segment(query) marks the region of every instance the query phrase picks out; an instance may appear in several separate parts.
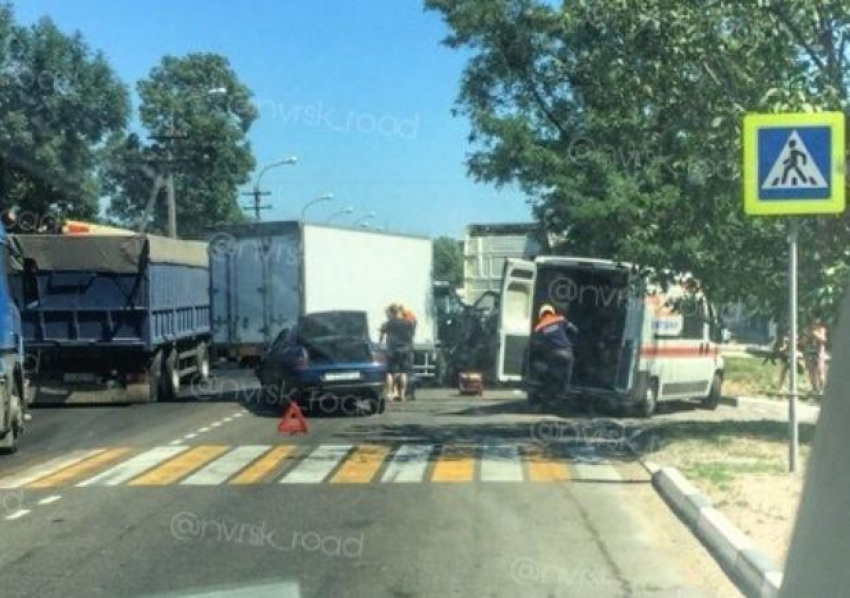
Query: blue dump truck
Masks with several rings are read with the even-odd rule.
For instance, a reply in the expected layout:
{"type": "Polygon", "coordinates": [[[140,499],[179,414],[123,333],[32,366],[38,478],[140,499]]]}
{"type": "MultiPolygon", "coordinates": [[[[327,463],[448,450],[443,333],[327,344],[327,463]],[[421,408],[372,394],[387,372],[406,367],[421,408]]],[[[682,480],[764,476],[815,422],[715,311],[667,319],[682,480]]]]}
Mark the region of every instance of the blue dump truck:
{"type": "Polygon", "coordinates": [[[35,404],[146,402],[176,397],[188,378],[203,379],[209,375],[210,311],[207,243],[169,239],[152,235],[82,235],[22,235],[15,237],[22,257],[11,278],[12,292],[21,311],[21,325],[35,404]]]}
{"type": "Polygon", "coordinates": [[[0,351],[2,355],[0,362],[0,452],[10,453],[17,450],[18,442],[24,428],[25,398],[26,391],[24,369],[24,358],[19,311],[11,296],[8,276],[13,264],[17,262],[17,251],[1,225],[0,227],[0,253],[2,261],[2,273],[0,273],[0,351]]]}

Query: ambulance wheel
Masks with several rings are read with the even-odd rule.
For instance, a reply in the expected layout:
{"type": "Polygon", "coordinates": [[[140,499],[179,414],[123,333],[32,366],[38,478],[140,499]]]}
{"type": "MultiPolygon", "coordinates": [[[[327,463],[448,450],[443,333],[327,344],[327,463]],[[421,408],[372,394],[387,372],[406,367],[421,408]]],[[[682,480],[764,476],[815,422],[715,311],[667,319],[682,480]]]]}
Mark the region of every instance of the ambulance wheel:
{"type": "Polygon", "coordinates": [[[701,404],[704,409],[715,410],[720,403],[722,395],[721,393],[722,381],[722,376],[720,372],[716,372],[712,380],[708,395],[701,400],[701,404]]]}
{"type": "Polygon", "coordinates": [[[658,387],[657,380],[652,379],[647,381],[642,400],[637,404],[637,415],[644,418],[650,418],[655,412],[657,407],[658,387]]]}

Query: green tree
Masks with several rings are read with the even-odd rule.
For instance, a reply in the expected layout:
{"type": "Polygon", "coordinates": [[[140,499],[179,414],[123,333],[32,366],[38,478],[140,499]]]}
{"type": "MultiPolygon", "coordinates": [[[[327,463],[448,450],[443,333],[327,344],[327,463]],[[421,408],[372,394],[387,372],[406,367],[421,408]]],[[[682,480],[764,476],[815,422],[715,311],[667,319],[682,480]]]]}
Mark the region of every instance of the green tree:
{"type": "Polygon", "coordinates": [[[163,232],[167,229],[166,189],[162,182],[169,167],[174,174],[179,236],[199,237],[207,226],[236,221],[242,218],[237,199],[237,188],[246,182],[256,163],[246,134],[257,115],[256,107],[250,102],[251,92],[240,80],[224,56],[206,53],[196,53],[180,57],[166,56],[137,87],[141,99],[140,118],[143,125],[158,141],[146,144],[137,135],[129,134],[112,148],[113,159],[104,177],[111,199],[109,215],[128,226],[138,227],[152,194],[156,194],[148,229],[163,232]],[[162,139],[173,132],[179,138],[171,140],[162,139]]]}
{"type": "Polygon", "coordinates": [[[127,90],[101,53],[92,51],[79,33],[65,35],[46,17],[29,28],[15,24],[13,10],[9,5],[0,5],[0,198],[8,205],[16,205],[29,216],[28,224],[43,223],[49,218],[77,217],[97,218],[100,190],[96,174],[102,157],[101,151],[110,138],[125,127],[130,108],[127,90]]]}
{"type": "Polygon", "coordinates": [[[463,255],[460,244],[457,240],[446,236],[437,237],[433,242],[433,261],[434,279],[447,282],[457,287],[463,284],[463,255]]]}
{"type": "MultiPolygon", "coordinates": [[[[618,259],[656,268],[693,273],[718,302],[740,300],[775,318],[786,304],[786,221],[744,216],[740,182],[741,128],[743,113],[846,108],[846,39],[850,32],[847,4],[837,0],[815,3],[800,1],[674,3],[663,0],[579,0],[558,6],[534,0],[426,0],[426,7],[441,12],[450,29],[446,44],[471,53],[461,84],[456,112],[471,119],[470,139],[477,147],[468,160],[469,171],[476,179],[500,185],[515,181],[533,198],[536,214],[548,231],[566,235],[567,241],[555,250],[618,259]]],[[[833,312],[847,278],[848,219],[823,217],[806,219],[801,230],[801,299],[807,314],[833,312]]]]}

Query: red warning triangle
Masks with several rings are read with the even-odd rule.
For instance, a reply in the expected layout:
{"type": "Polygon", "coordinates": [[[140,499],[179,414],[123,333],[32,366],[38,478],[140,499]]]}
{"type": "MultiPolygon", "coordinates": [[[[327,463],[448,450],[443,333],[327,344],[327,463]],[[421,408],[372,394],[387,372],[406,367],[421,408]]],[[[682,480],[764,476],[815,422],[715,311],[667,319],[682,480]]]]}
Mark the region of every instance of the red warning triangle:
{"type": "Polygon", "coordinates": [[[309,430],[307,420],[298,406],[295,402],[291,402],[285,412],[278,426],[278,431],[283,434],[296,434],[307,433],[309,430]]]}

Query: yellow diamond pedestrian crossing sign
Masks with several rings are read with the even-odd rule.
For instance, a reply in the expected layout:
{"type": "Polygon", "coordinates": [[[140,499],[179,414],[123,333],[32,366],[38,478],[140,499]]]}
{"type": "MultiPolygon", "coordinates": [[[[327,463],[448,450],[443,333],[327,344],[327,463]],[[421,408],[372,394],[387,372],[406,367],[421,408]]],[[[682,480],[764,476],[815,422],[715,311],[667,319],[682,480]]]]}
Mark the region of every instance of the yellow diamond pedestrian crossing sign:
{"type": "Polygon", "coordinates": [[[843,212],[845,205],[845,114],[838,112],[810,113],[749,114],[744,117],[743,139],[744,155],[743,163],[745,212],[754,215],[830,214],[843,212]]]}

